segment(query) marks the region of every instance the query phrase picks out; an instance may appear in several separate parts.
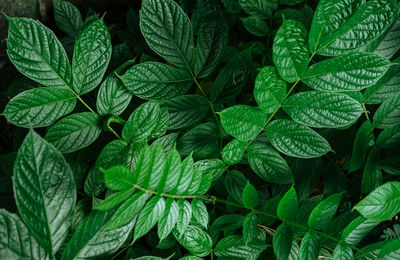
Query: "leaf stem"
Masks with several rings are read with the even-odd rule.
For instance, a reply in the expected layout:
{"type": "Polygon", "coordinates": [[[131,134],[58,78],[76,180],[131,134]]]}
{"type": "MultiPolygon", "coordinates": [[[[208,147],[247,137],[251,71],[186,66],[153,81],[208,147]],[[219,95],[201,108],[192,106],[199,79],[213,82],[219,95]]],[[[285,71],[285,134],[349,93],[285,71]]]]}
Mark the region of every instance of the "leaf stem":
{"type": "Polygon", "coordinates": [[[366,109],[365,103],[362,103],[362,107],[367,120],[370,121],[369,117],[368,112],[366,109]]]}

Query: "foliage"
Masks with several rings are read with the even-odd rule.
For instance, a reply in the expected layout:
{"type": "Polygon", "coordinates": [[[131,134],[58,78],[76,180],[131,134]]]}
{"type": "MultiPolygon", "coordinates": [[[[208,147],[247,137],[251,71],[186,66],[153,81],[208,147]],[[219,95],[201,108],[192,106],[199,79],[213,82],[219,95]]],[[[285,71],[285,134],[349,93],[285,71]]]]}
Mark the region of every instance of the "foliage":
{"type": "Polygon", "coordinates": [[[301,0],[214,0],[200,1],[142,0],[140,12],[130,9],[126,13],[127,31],[107,24],[107,15],[90,14],[84,19],[78,8],[68,2],[55,0],[54,5],[55,23],[66,36],[59,40],[51,30],[38,21],[26,18],[6,17],[9,23],[7,46],[8,57],[20,74],[21,79],[10,86],[6,94],[11,98],[2,113],[9,123],[27,130],[23,142],[17,145],[17,152],[1,155],[3,183],[12,183],[18,214],[0,209],[0,259],[133,259],[301,259],[397,259],[400,254],[399,227],[394,224],[400,209],[400,94],[398,87],[400,80],[400,17],[399,2],[392,0],[322,0],[314,7],[301,0]]]}

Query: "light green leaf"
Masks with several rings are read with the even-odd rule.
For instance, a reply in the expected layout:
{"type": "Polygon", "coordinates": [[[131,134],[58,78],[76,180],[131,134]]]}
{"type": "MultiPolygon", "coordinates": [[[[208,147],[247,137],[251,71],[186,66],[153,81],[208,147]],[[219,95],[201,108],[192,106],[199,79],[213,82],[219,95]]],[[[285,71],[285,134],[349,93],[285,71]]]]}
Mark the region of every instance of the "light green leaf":
{"type": "Polygon", "coordinates": [[[290,220],[294,219],[298,212],[299,208],[299,204],[297,195],[296,191],[293,186],[284,194],[284,195],[280,201],[277,208],[277,215],[279,219],[283,220],[288,219],[286,220],[290,220]]]}
{"type": "Polygon", "coordinates": [[[158,223],[158,237],[162,240],[164,239],[171,233],[177,222],[178,217],[179,213],[179,208],[177,202],[172,198],[167,198],[165,202],[165,210],[158,223]]]}
{"type": "Polygon", "coordinates": [[[173,235],[178,242],[180,244],[192,254],[196,256],[203,257],[209,255],[212,249],[212,240],[208,234],[202,230],[197,227],[189,225],[186,230],[183,234],[173,231],[173,235]]]}
{"type": "Polygon", "coordinates": [[[302,81],[312,88],[317,90],[334,91],[355,91],[364,89],[374,84],[385,74],[389,67],[390,61],[380,55],[369,53],[355,52],[351,52],[337,57],[332,58],[321,61],[309,67],[302,81]]]}
{"type": "Polygon", "coordinates": [[[344,94],[315,91],[308,91],[295,94],[289,97],[284,103],[283,108],[289,115],[292,119],[298,123],[307,125],[312,127],[329,128],[336,128],[345,126],[350,124],[357,120],[363,111],[361,104],[357,101],[344,94]]]}
{"type": "Polygon", "coordinates": [[[373,127],[375,128],[379,128],[383,129],[393,127],[400,124],[400,94],[395,94],[397,95],[391,98],[390,98],[383,103],[378,109],[375,113],[373,119],[373,127]]]}
{"type": "Polygon", "coordinates": [[[259,36],[257,37],[262,37],[266,36],[269,32],[270,29],[264,20],[258,16],[251,16],[243,18],[240,19],[242,22],[247,31],[254,35],[259,36]]]}
{"type": "Polygon", "coordinates": [[[276,4],[274,5],[273,1],[257,0],[239,0],[239,3],[243,10],[250,15],[258,16],[263,19],[269,18],[272,14],[272,10],[276,8],[276,4]]]}
{"type": "Polygon", "coordinates": [[[254,97],[258,105],[263,111],[267,113],[271,113],[278,109],[283,102],[286,96],[286,91],[287,87],[285,82],[280,78],[275,67],[267,66],[262,68],[257,76],[255,81],[254,92],[254,97]]]}
{"type": "Polygon", "coordinates": [[[384,221],[389,219],[396,215],[400,210],[400,182],[387,182],[377,188],[373,191],[366,197],[353,207],[361,214],[361,215],[368,219],[379,221],[384,221]]]}
{"type": "Polygon", "coordinates": [[[353,254],[352,249],[341,244],[338,244],[335,248],[333,254],[333,260],[346,260],[353,259],[353,254]]]}
{"type": "Polygon", "coordinates": [[[331,195],[319,203],[317,205],[312,211],[309,216],[308,220],[308,224],[310,228],[318,230],[322,230],[326,228],[331,222],[333,218],[336,213],[338,207],[342,196],[342,193],[338,193],[331,195]]]}
{"type": "Polygon", "coordinates": [[[54,255],[63,243],[67,236],[72,218],[73,210],[76,200],[76,188],[74,178],[70,167],[62,155],[52,145],[48,143],[32,130],[30,130],[18,151],[14,167],[13,185],[15,193],[15,198],[19,213],[21,217],[31,232],[38,242],[50,255],[54,255]]]}
{"type": "Polygon", "coordinates": [[[46,134],[45,139],[54,145],[60,152],[65,153],[73,152],[88,146],[96,140],[100,134],[101,130],[99,123],[100,118],[97,114],[90,112],[84,112],[82,113],[77,113],[64,118],[59,121],[51,127],[46,134]]]}
{"type": "Polygon", "coordinates": [[[231,235],[223,238],[218,242],[214,250],[215,255],[218,257],[235,258],[233,257],[243,258],[247,258],[254,257],[255,260],[259,255],[266,249],[268,245],[263,241],[256,238],[245,246],[242,236],[236,235],[231,235]]]}
{"type": "Polygon", "coordinates": [[[135,178],[136,178],[129,169],[122,165],[118,165],[113,167],[106,170],[101,170],[104,174],[104,180],[106,185],[109,189],[118,191],[122,190],[126,190],[132,187],[132,184],[135,183],[135,178]]]}
{"type": "Polygon", "coordinates": [[[20,72],[29,78],[47,87],[59,87],[70,88],[71,78],[71,69],[67,55],[61,44],[52,31],[43,25],[38,21],[26,18],[8,18],[9,24],[9,28],[7,42],[7,54],[11,61],[20,72]]]}
{"type": "Polygon", "coordinates": [[[137,240],[148,232],[158,221],[161,217],[165,209],[165,201],[163,197],[159,196],[154,196],[147,202],[143,209],[140,213],[136,222],[134,230],[134,240],[136,241],[137,240]]]}
{"type": "Polygon", "coordinates": [[[8,102],[3,113],[10,122],[18,126],[27,128],[32,127],[41,127],[50,125],[59,118],[69,113],[74,109],[76,102],[76,96],[66,89],[47,87],[43,87],[24,91],[15,97],[8,102]]]}
{"type": "Polygon", "coordinates": [[[50,256],[44,249],[36,240],[35,238],[25,225],[18,215],[10,213],[3,209],[0,209],[0,256],[4,259],[19,259],[46,260],[51,259],[50,256]]]}
{"type": "Polygon", "coordinates": [[[379,186],[382,182],[382,174],[380,169],[381,169],[378,149],[375,148],[370,151],[365,164],[361,183],[361,193],[365,194],[370,192],[372,191],[379,186]]]}
{"type": "Polygon", "coordinates": [[[293,175],[287,163],[280,155],[276,150],[269,146],[265,144],[252,144],[248,150],[248,159],[251,169],[259,176],[266,181],[276,183],[282,184],[293,183],[293,175]]]}
{"type": "Polygon", "coordinates": [[[377,225],[380,223],[378,221],[365,219],[364,217],[360,216],[355,219],[346,226],[343,230],[341,235],[341,239],[347,243],[351,245],[355,245],[359,244],[362,239],[377,225]]]}
{"type": "Polygon", "coordinates": [[[192,210],[193,214],[193,218],[203,227],[207,229],[208,224],[209,220],[209,215],[206,207],[202,201],[197,199],[193,199],[191,203],[192,210]]]}
{"type": "Polygon", "coordinates": [[[193,34],[190,20],[178,4],[171,0],[143,0],[140,12],[140,29],[150,48],[166,60],[180,68],[188,70],[193,68],[195,60],[195,52],[193,40],[193,34]]]}
{"type": "Polygon", "coordinates": [[[288,259],[292,246],[293,232],[290,226],[284,223],[283,222],[276,230],[273,236],[273,248],[275,255],[276,256],[278,260],[283,260],[288,259]]]}
{"type": "Polygon", "coordinates": [[[224,51],[228,41],[228,30],[229,32],[228,24],[226,20],[223,15],[219,12],[212,12],[201,19],[198,26],[197,39],[196,58],[194,71],[197,78],[204,78],[208,76],[213,72],[214,72],[219,63],[222,58],[224,51]]]}
{"type": "Polygon", "coordinates": [[[206,160],[201,160],[196,162],[194,165],[195,168],[199,168],[204,174],[204,175],[209,174],[211,174],[214,180],[217,179],[226,171],[227,167],[224,162],[219,159],[204,159],[206,160]]]}
{"type": "Polygon", "coordinates": [[[95,209],[98,210],[108,210],[113,208],[117,206],[131,197],[135,190],[133,189],[135,188],[129,188],[129,189],[122,191],[117,192],[110,195],[106,197],[106,199],[99,203],[95,209]]]}
{"type": "Polygon", "coordinates": [[[192,217],[192,209],[191,205],[188,201],[184,199],[179,199],[178,202],[179,213],[176,226],[176,230],[181,234],[185,232],[189,224],[192,217]]]}
{"type": "Polygon", "coordinates": [[[308,231],[304,236],[301,242],[300,249],[300,259],[303,260],[317,260],[319,255],[320,245],[320,239],[319,235],[311,231],[308,231]]]}
{"type": "Polygon", "coordinates": [[[75,37],[81,28],[83,24],[82,18],[79,9],[71,3],[67,1],[61,1],[57,0],[53,1],[54,13],[54,17],[57,27],[70,36],[75,37]]]}
{"type": "Polygon", "coordinates": [[[207,99],[202,96],[198,95],[191,94],[181,96],[162,102],[162,105],[165,105],[168,109],[168,111],[170,118],[168,129],[172,130],[176,129],[180,129],[194,124],[202,120],[206,115],[209,109],[209,105],[207,99]]]}
{"type": "Polygon", "coordinates": [[[266,114],[260,110],[256,108],[250,106],[244,105],[235,105],[237,106],[230,107],[220,112],[221,123],[227,133],[238,139],[240,141],[247,141],[257,137],[264,125],[266,120],[266,114]]]}
{"type": "Polygon", "coordinates": [[[273,51],[273,61],[281,78],[288,82],[293,82],[302,78],[308,66],[309,53],[307,45],[307,31],[301,23],[294,20],[284,20],[274,39],[272,53],[273,51]]]}
{"type": "Polygon", "coordinates": [[[326,140],[316,132],[305,126],[289,120],[282,119],[278,119],[267,125],[266,130],[267,137],[273,146],[279,151],[287,155],[300,158],[309,158],[318,157],[332,150],[330,146],[326,140]]]}
{"type": "Polygon", "coordinates": [[[134,66],[127,70],[125,74],[120,77],[126,88],[133,94],[143,99],[156,100],[169,99],[186,93],[192,85],[193,79],[189,72],[156,62],[145,62],[134,66]]]}
{"type": "Polygon", "coordinates": [[[240,141],[236,139],[234,139],[231,141],[223,148],[222,153],[222,158],[225,163],[229,165],[233,165],[239,163],[243,156],[248,143],[247,141],[240,141]]]}
{"type": "Polygon", "coordinates": [[[364,164],[365,158],[370,144],[374,142],[374,138],[372,126],[371,122],[368,120],[361,125],[356,134],[354,141],[352,152],[351,162],[350,167],[350,171],[355,171],[361,168],[364,164]]]}
{"type": "Polygon", "coordinates": [[[252,212],[250,212],[246,217],[243,223],[243,239],[244,243],[246,246],[250,243],[256,238],[258,234],[257,225],[257,216],[252,212]]]}
{"type": "Polygon", "coordinates": [[[255,187],[248,181],[243,191],[242,196],[242,202],[245,208],[250,209],[254,209],[257,205],[259,201],[259,196],[255,187]]]}

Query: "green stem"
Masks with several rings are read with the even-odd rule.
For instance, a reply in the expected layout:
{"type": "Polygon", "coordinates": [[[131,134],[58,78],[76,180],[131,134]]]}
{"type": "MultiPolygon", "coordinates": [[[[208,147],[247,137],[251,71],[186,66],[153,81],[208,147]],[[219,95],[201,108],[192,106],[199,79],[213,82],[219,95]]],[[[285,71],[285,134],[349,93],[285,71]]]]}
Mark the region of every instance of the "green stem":
{"type": "Polygon", "coordinates": [[[367,120],[370,121],[369,117],[368,112],[366,109],[365,103],[362,103],[362,107],[367,120]]]}

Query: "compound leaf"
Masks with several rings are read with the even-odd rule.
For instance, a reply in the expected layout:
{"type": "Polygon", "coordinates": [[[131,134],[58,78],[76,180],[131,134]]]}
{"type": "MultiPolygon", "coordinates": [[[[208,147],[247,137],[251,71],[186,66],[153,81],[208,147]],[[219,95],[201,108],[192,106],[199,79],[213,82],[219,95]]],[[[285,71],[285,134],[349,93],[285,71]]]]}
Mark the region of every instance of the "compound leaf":
{"type": "Polygon", "coordinates": [[[58,1],[53,1],[54,12],[54,16],[57,27],[70,36],[74,37],[77,35],[83,24],[82,17],[78,8],[71,3],[67,1],[62,1],[56,0],[58,1]]]}

